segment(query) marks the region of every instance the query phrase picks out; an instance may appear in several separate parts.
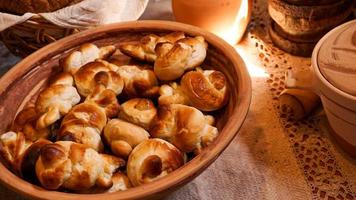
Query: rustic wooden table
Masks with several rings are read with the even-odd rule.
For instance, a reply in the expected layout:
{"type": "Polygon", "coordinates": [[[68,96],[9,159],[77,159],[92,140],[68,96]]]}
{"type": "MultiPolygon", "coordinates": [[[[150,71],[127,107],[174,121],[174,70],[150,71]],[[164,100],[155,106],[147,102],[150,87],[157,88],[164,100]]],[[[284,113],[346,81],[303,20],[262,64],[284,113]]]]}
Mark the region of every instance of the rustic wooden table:
{"type": "MultiPolygon", "coordinates": [[[[272,45],[266,30],[269,20],[266,7],[267,0],[254,0],[253,18],[243,41],[235,49],[242,55],[249,69],[253,83],[253,97],[250,111],[242,129],[234,140],[221,156],[208,169],[192,182],[170,195],[167,199],[193,200],[198,199],[210,200],[221,199],[281,199],[285,200],[324,199],[356,199],[356,159],[351,158],[341,150],[329,133],[326,119],[324,115],[315,116],[299,122],[290,121],[278,113],[278,95],[284,88],[284,71],[293,68],[309,68],[311,59],[291,56],[279,50],[272,45]]],[[[171,11],[170,0],[152,0],[141,19],[150,19],[173,20],[171,11]]],[[[0,74],[4,73],[21,59],[10,54],[4,46],[0,46],[0,74]]],[[[17,194],[5,188],[0,185],[0,199],[24,199],[17,194]]]]}

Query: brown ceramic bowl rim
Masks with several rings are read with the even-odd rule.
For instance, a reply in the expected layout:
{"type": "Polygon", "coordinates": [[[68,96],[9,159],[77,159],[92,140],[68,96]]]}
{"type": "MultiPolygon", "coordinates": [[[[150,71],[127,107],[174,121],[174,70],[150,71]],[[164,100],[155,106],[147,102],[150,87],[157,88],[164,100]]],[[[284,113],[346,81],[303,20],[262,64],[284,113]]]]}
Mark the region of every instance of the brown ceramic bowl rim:
{"type": "Polygon", "coordinates": [[[17,77],[22,73],[26,74],[27,72],[36,67],[34,60],[38,62],[43,62],[43,58],[47,59],[55,56],[58,52],[69,49],[91,39],[99,38],[107,33],[104,32],[115,31],[136,31],[140,30],[145,31],[153,30],[158,31],[181,31],[191,35],[201,35],[210,43],[218,49],[225,49],[224,53],[234,66],[234,69],[238,75],[238,86],[239,92],[237,98],[238,104],[234,107],[231,115],[221,132],[226,132],[225,137],[220,137],[219,142],[209,146],[201,153],[182,167],[176,170],[167,176],[151,183],[147,184],[117,193],[91,194],[76,194],[45,190],[39,186],[33,185],[18,177],[11,172],[0,162],[0,169],[1,173],[0,182],[11,189],[20,193],[25,196],[36,199],[66,199],[101,200],[124,199],[137,199],[147,197],[163,191],[169,191],[171,187],[178,187],[183,185],[188,182],[189,178],[196,177],[218,157],[234,138],[241,127],[245,119],[248,112],[251,100],[251,81],[244,63],[242,59],[233,47],[218,37],[213,34],[193,26],[175,22],[152,20],[145,21],[139,21],[119,23],[102,26],[81,32],[70,36],[53,43],[37,51],[24,59],[15,66],[0,79],[0,93],[3,93],[14,81],[12,77],[17,77]]]}

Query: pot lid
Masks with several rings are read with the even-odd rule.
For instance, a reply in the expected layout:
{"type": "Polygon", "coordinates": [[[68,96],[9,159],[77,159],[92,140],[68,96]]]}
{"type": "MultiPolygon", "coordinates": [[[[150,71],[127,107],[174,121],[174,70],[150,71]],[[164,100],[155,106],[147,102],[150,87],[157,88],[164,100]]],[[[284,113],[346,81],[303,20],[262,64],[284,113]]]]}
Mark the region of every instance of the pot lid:
{"type": "Polygon", "coordinates": [[[317,58],[318,66],[322,75],[335,87],[351,95],[356,96],[356,20],[331,31],[326,37],[320,47],[317,58]]]}

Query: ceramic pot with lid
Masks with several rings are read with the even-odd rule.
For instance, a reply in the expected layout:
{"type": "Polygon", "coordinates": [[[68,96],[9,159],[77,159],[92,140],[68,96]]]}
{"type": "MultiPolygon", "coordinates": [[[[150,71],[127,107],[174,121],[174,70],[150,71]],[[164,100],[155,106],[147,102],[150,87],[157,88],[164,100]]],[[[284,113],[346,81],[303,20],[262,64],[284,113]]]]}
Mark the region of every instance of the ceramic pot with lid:
{"type": "Polygon", "coordinates": [[[313,51],[312,58],[312,69],[311,78],[300,78],[296,73],[295,77],[290,77],[292,81],[286,86],[290,88],[297,88],[310,89],[320,96],[327,118],[332,129],[331,132],[344,150],[353,156],[356,156],[356,19],[335,28],[328,33],[318,42],[313,51]],[[312,83],[309,82],[305,80],[312,80],[312,83]]]}

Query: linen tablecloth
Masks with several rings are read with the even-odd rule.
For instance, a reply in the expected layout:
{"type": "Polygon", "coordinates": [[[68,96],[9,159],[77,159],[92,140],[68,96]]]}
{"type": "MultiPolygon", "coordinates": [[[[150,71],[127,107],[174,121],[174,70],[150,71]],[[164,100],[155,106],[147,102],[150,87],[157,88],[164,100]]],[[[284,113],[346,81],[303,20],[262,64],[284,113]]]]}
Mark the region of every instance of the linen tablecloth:
{"type": "MultiPolygon", "coordinates": [[[[298,122],[290,121],[278,112],[278,96],[284,88],[284,72],[288,69],[298,68],[303,69],[310,67],[310,59],[291,56],[274,47],[269,38],[267,30],[269,20],[266,0],[254,0],[253,16],[244,40],[235,48],[245,60],[251,75],[253,88],[252,93],[252,103],[246,120],[238,135],[218,159],[205,171],[193,181],[166,198],[174,200],[215,200],[222,199],[226,200],[239,199],[297,200],[314,199],[356,199],[356,159],[350,157],[341,150],[329,133],[329,129],[325,115],[321,114],[298,122]]],[[[170,0],[155,0],[150,2],[142,19],[158,19],[169,20],[173,19],[170,0]]],[[[4,73],[20,59],[11,55],[2,45],[0,51],[0,72],[4,73]]],[[[0,185],[0,199],[24,199],[17,194],[0,185]]]]}

